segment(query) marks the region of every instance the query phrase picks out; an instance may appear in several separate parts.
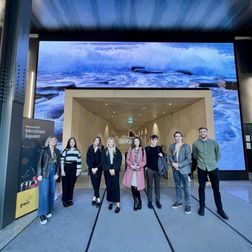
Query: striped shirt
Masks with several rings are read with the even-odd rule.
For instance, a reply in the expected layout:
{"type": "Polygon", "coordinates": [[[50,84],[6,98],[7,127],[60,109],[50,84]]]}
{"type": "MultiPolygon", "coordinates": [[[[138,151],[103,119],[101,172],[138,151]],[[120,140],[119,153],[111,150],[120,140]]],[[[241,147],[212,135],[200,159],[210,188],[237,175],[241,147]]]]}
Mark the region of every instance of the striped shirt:
{"type": "Polygon", "coordinates": [[[80,170],[81,170],[81,156],[79,150],[75,149],[66,149],[62,152],[61,157],[61,162],[71,162],[76,161],[77,163],[77,169],[80,170]]]}

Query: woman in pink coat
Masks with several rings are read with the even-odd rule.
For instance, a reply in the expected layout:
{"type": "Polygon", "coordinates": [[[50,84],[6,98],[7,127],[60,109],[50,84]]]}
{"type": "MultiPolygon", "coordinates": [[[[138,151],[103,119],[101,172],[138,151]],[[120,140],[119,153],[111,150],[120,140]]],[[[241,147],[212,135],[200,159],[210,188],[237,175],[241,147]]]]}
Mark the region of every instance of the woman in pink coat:
{"type": "Polygon", "coordinates": [[[146,155],[145,150],[141,145],[141,140],[139,137],[135,137],[131,146],[128,151],[127,156],[127,168],[122,181],[123,185],[129,188],[131,188],[132,193],[134,202],[134,208],[133,208],[135,211],[142,208],[142,203],[140,194],[140,190],[142,190],[145,188],[144,173],[144,167],[146,163],[146,155]]]}

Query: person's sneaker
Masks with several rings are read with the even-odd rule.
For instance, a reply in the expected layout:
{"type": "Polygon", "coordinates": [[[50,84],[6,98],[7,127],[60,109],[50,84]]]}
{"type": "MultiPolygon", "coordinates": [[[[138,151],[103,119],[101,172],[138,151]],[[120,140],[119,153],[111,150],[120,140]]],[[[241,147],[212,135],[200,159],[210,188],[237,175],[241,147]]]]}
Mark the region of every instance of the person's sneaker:
{"type": "Polygon", "coordinates": [[[186,214],[190,214],[191,212],[191,206],[186,205],[185,208],[185,212],[186,214]]]}
{"type": "Polygon", "coordinates": [[[152,202],[148,202],[148,207],[149,209],[153,209],[153,207],[152,202]]]}
{"type": "Polygon", "coordinates": [[[111,202],[108,207],[109,210],[112,210],[113,206],[111,202]]]}
{"type": "Polygon", "coordinates": [[[225,210],[218,210],[217,212],[223,219],[228,220],[229,218],[225,212],[223,211],[225,210]]]}
{"type": "Polygon", "coordinates": [[[51,218],[52,217],[52,213],[50,211],[46,216],[47,218],[51,218]]]}
{"type": "Polygon", "coordinates": [[[40,223],[43,225],[47,224],[47,220],[45,215],[41,215],[40,218],[40,223]]]}
{"type": "Polygon", "coordinates": [[[211,182],[209,181],[206,182],[206,187],[210,187],[211,186],[211,182]]]}
{"type": "Polygon", "coordinates": [[[159,201],[156,201],[156,205],[159,210],[160,208],[161,210],[162,206],[159,201]]]}
{"type": "Polygon", "coordinates": [[[91,203],[92,206],[95,206],[96,204],[96,200],[94,198],[91,203]]]}
{"type": "Polygon", "coordinates": [[[176,202],[172,205],[172,208],[177,209],[175,208],[182,207],[182,203],[176,202]]]}
{"type": "Polygon", "coordinates": [[[72,206],[73,205],[73,201],[71,200],[69,201],[68,202],[69,206],[72,206]]]}
{"type": "Polygon", "coordinates": [[[200,216],[204,216],[205,215],[204,208],[202,207],[200,207],[198,211],[198,213],[200,216]]]}

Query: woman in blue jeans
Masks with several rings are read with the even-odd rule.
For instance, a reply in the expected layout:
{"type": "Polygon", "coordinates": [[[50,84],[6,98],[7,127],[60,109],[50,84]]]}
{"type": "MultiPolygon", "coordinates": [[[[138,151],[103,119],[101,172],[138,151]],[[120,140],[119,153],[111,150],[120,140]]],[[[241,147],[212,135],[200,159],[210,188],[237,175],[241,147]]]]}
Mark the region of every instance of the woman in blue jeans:
{"type": "Polygon", "coordinates": [[[47,218],[52,217],[52,213],[54,202],[56,182],[58,178],[58,174],[60,162],[60,151],[56,147],[57,143],[57,139],[51,136],[46,139],[45,147],[41,150],[39,160],[37,166],[37,173],[39,184],[39,202],[38,215],[40,218],[40,224],[47,224],[47,218]]]}
{"type": "Polygon", "coordinates": [[[169,150],[168,154],[169,158],[169,162],[171,163],[173,169],[173,173],[176,191],[176,201],[172,206],[172,208],[175,208],[182,207],[182,192],[181,183],[183,184],[185,200],[185,213],[190,215],[191,211],[191,193],[190,189],[188,176],[191,172],[191,150],[188,144],[183,143],[183,136],[181,132],[177,131],[174,134],[175,143],[174,143],[169,146],[169,150]]]}

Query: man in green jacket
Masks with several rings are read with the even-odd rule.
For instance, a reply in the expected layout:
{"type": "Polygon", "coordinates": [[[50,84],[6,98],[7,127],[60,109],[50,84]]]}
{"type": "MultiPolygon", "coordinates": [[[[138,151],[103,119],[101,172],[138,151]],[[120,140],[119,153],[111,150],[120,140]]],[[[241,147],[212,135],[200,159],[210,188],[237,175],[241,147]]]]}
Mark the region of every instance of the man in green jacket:
{"type": "Polygon", "coordinates": [[[205,185],[207,181],[207,176],[208,174],[212,185],[215,203],[217,208],[217,212],[222,218],[227,220],[229,218],[224,211],[222,206],[221,195],[219,189],[219,179],[218,172],[217,163],[220,159],[221,155],[219,146],[217,142],[209,138],[208,137],[208,131],[206,127],[202,127],[198,129],[199,135],[199,139],[193,143],[192,149],[193,157],[197,162],[197,166],[199,187],[198,191],[199,195],[199,204],[200,206],[198,212],[199,216],[204,216],[205,200],[205,185]]]}

